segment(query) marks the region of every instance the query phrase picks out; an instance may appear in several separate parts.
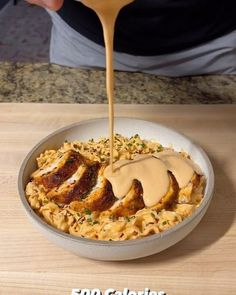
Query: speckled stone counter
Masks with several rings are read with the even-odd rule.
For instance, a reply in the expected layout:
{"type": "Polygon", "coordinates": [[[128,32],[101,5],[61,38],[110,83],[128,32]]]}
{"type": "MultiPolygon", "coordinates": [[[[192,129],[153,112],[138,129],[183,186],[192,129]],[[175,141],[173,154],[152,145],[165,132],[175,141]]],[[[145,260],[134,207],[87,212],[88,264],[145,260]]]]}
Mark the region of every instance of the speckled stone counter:
{"type": "MultiPolygon", "coordinates": [[[[104,71],[75,69],[54,65],[40,63],[32,64],[14,63],[2,62],[0,65],[0,102],[27,102],[72,103],[107,103],[105,87],[105,75],[104,71]]],[[[116,103],[153,104],[159,103],[182,104],[191,104],[204,103],[208,104],[225,103],[236,103],[236,76],[206,76],[179,78],[173,78],[159,77],[151,75],[138,73],[129,73],[117,72],[115,76],[116,78],[116,103]]]]}

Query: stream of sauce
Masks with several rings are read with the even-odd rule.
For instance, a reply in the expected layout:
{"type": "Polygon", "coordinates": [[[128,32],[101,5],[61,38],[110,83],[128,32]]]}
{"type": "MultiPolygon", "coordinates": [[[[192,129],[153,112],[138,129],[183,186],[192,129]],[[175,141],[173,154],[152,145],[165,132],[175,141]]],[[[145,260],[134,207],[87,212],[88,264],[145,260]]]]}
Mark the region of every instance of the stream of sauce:
{"type": "Polygon", "coordinates": [[[113,172],[113,161],[114,139],[114,80],[113,57],[113,51],[114,35],[115,23],[118,15],[121,9],[125,6],[129,4],[135,0],[82,0],[81,2],[88,7],[95,11],[98,16],[100,20],[102,25],[105,44],[106,56],[106,86],[109,105],[109,127],[110,149],[110,163],[111,169],[113,172]]]}
{"type": "Polygon", "coordinates": [[[109,107],[109,128],[110,150],[110,165],[105,168],[104,175],[111,183],[115,196],[121,199],[128,193],[132,185],[133,180],[136,179],[141,182],[143,189],[143,199],[146,206],[151,207],[158,203],[164,195],[168,192],[170,185],[170,181],[168,171],[171,171],[179,185],[180,188],[185,187],[190,181],[193,176],[194,172],[201,174],[200,168],[190,160],[173,151],[166,151],[150,155],[138,155],[132,160],[120,160],[114,163],[113,162],[114,132],[114,81],[113,58],[114,29],[117,16],[122,8],[135,0],[81,0],[82,3],[96,12],[102,24],[105,43],[106,57],[106,84],[109,107]]]}

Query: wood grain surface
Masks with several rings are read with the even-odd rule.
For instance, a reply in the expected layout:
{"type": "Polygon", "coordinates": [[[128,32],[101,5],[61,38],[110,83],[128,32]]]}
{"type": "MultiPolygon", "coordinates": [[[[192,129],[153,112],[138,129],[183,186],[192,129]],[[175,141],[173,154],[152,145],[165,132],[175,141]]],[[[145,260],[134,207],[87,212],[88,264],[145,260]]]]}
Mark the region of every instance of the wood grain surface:
{"type": "Polygon", "coordinates": [[[102,105],[0,104],[0,294],[35,295],[45,294],[50,295],[71,294],[72,288],[99,288],[103,291],[111,287],[121,291],[125,286],[132,290],[142,290],[147,287],[153,290],[163,290],[169,295],[201,294],[214,295],[220,294],[231,295],[236,294],[236,226],[235,222],[236,202],[236,105],[208,105],[200,106],[148,105],[116,105],[116,115],[141,118],[162,123],[175,128],[193,139],[205,149],[213,164],[216,180],[214,197],[207,213],[195,230],[183,240],[174,246],[154,256],[127,262],[100,262],[78,257],[62,249],[47,241],[31,224],[26,217],[17,192],[17,175],[21,162],[30,149],[42,138],[58,128],[73,122],[91,118],[107,116],[107,105],[102,105]]]}

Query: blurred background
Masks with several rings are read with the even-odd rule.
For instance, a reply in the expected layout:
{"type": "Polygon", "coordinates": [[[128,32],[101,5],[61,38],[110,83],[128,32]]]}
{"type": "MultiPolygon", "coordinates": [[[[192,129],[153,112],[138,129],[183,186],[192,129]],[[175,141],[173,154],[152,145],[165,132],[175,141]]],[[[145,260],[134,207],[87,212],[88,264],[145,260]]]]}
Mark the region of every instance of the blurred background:
{"type": "Polygon", "coordinates": [[[23,62],[27,61],[32,62],[49,62],[49,46],[51,25],[51,21],[49,16],[45,10],[39,7],[29,4],[23,0],[0,0],[0,61],[13,61],[23,62]]]}
{"type": "MultiPolygon", "coordinates": [[[[77,103],[107,103],[105,84],[105,73],[102,71],[91,71],[74,68],[63,67],[49,63],[49,50],[51,26],[51,20],[47,12],[43,9],[37,6],[31,5],[23,0],[0,0],[0,102],[28,102],[77,103]]],[[[218,75],[175,78],[151,75],[139,73],[132,73],[116,72],[116,99],[117,103],[140,103],[145,104],[168,103],[188,104],[203,103],[236,103],[236,92],[235,90],[236,76],[230,76],[218,75]]]]}

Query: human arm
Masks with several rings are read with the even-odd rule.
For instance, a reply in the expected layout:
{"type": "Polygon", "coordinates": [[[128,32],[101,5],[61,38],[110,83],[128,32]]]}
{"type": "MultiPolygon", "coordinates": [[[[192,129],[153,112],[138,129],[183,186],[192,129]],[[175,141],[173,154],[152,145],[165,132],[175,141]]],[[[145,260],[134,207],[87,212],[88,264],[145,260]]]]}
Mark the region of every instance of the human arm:
{"type": "Polygon", "coordinates": [[[26,0],[28,3],[33,4],[40,6],[44,8],[50,9],[56,11],[60,9],[62,7],[64,0],[26,0]]]}

